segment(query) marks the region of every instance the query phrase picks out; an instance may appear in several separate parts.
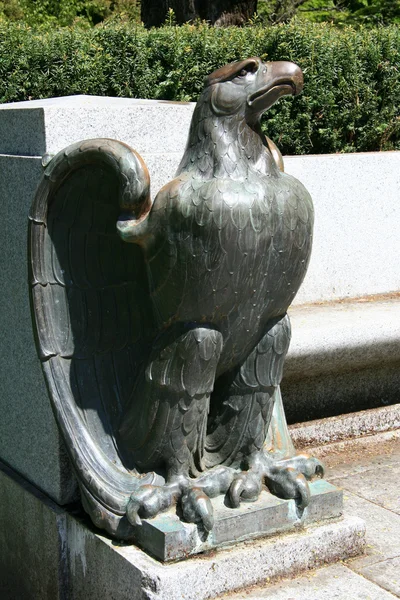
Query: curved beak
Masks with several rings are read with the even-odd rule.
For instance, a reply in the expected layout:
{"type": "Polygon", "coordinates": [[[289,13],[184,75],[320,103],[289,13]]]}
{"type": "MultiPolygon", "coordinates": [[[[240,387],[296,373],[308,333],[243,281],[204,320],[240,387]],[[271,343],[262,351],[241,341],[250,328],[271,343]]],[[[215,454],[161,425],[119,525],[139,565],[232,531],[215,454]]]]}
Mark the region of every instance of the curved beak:
{"type": "Polygon", "coordinates": [[[257,87],[256,91],[251,93],[247,99],[247,109],[253,117],[258,117],[269,108],[278,100],[285,95],[295,95],[300,94],[303,88],[303,73],[299,66],[294,63],[286,61],[275,61],[277,62],[263,63],[262,62],[258,70],[256,82],[257,87]]]}

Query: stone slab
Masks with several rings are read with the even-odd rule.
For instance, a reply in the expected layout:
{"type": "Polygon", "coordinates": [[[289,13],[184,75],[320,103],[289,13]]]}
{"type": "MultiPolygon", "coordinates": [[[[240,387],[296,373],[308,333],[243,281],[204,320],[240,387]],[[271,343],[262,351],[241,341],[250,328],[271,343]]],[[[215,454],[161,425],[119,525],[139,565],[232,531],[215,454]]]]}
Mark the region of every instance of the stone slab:
{"type": "MultiPolygon", "coordinates": [[[[285,157],[285,167],[287,172],[299,178],[309,190],[314,200],[317,215],[313,254],[305,282],[295,301],[297,304],[388,292],[400,289],[400,274],[397,261],[397,224],[400,218],[400,152],[285,157]],[[364,222],[360,227],[360,214],[364,222]]],[[[144,155],[158,155],[161,168],[166,157],[172,153],[182,156],[195,103],[182,103],[89,96],[73,96],[61,98],[5,104],[0,106],[0,154],[31,155],[42,155],[47,152],[53,153],[78,140],[96,137],[109,137],[122,140],[144,155]]],[[[165,170],[165,182],[173,176],[176,163],[175,159],[172,173],[165,170]]]]}
{"type": "Polygon", "coordinates": [[[365,578],[377,584],[381,587],[395,595],[396,597],[400,597],[400,556],[395,558],[382,561],[361,569],[360,572],[365,578]]]}
{"type": "Polygon", "coordinates": [[[2,278],[0,289],[0,379],[1,383],[0,406],[0,459],[7,463],[61,504],[71,502],[76,494],[76,486],[67,457],[54,420],[39,360],[37,356],[32,329],[29,299],[27,262],[27,229],[29,209],[42,169],[39,159],[26,157],[0,156],[0,217],[3,232],[0,236],[0,259],[2,278]]]}
{"type": "Polygon", "coordinates": [[[287,411],[286,415],[289,423],[302,422],[380,406],[398,402],[400,385],[400,294],[329,303],[321,305],[295,306],[289,310],[292,324],[292,339],[284,369],[284,378],[282,384],[282,393],[287,411]]]}
{"type": "Polygon", "coordinates": [[[344,489],[344,504],[345,514],[362,516],[366,523],[366,554],[346,561],[345,565],[324,568],[290,580],[286,579],[276,584],[263,584],[242,594],[223,595],[225,599],[248,598],[277,598],[296,600],[303,598],[310,600],[327,600],[333,598],[340,600],[375,598],[392,598],[400,596],[400,516],[376,504],[375,497],[379,500],[382,482],[385,486],[385,477],[391,482],[390,468],[400,464],[400,449],[398,432],[391,432],[393,440],[389,440],[390,432],[367,437],[357,443],[352,442],[331,444],[328,448],[327,463],[333,465],[328,471],[335,482],[340,478],[344,489]],[[346,489],[348,482],[352,482],[354,475],[363,477],[364,486],[354,494],[346,489]],[[376,484],[376,472],[382,472],[381,486],[376,484]],[[367,499],[363,496],[365,487],[369,490],[367,499]]]}
{"type": "Polygon", "coordinates": [[[250,503],[243,502],[239,508],[235,509],[226,506],[224,497],[219,497],[212,500],[215,522],[213,530],[207,535],[195,525],[181,522],[175,512],[171,510],[152,519],[144,519],[142,527],[137,528],[136,543],[157,558],[163,561],[182,559],[192,554],[196,554],[211,550],[221,546],[246,540],[269,536],[295,528],[300,528],[310,524],[340,517],[343,511],[342,491],[324,480],[316,480],[310,484],[311,498],[310,505],[299,515],[294,500],[282,500],[263,490],[258,500],[250,503]]]}
{"type": "Polygon", "coordinates": [[[371,478],[371,472],[362,471],[361,473],[355,473],[345,478],[338,478],[334,480],[339,486],[344,487],[348,490],[387,509],[393,513],[400,515],[400,488],[399,484],[400,478],[400,464],[387,466],[382,465],[370,470],[374,472],[371,478]],[[371,485],[371,479],[373,479],[373,485],[371,485]]]}
{"type": "Polygon", "coordinates": [[[398,263],[398,224],[400,220],[400,151],[372,153],[341,154],[289,157],[285,158],[285,170],[301,180],[309,191],[314,201],[316,215],[312,256],[305,280],[295,300],[297,304],[384,293],[400,290],[400,271],[398,263]]]}
{"type": "Polygon", "coordinates": [[[347,567],[343,565],[333,565],[290,580],[284,580],[278,583],[251,590],[244,593],[232,594],[222,596],[227,600],[243,600],[243,598],[254,600],[260,600],[266,598],[278,600],[395,600],[395,596],[361,576],[354,573],[347,567]]]}
{"type": "MultiPolygon", "coordinates": [[[[290,424],[326,418],[351,412],[399,403],[400,373],[399,363],[393,363],[377,365],[361,369],[320,374],[315,376],[286,378],[284,373],[281,389],[285,407],[287,421],[290,424]]],[[[319,355],[314,355],[317,363],[319,355]]],[[[286,364],[291,361],[289,355],[286,364]]]]}
{"type": "Polygon", "coordinates": [[[345,514],[362,516],[365,520],[367,528],[366,543],[366,552],[364,556],[351,561],[351,568],[359,570],[366,566],[394,558],[400,557],[400,515],[382,506],[382,489],[390,486],[389,496],[399,494],[398,479],[392,475],[400,465],[400,431],[365,437],[356,446],[352,441],[339,450],[329,449],[327,458],[329,478],[336,484],[343,488],[345,514]]]}
{"type": "Polygon", "coordinates": [[[307,452],[317,456],[328,467],[329,479],[330,481],[338,479],[351,478],[353,474],[358,474],[362,473],[366,476],[374,477],[374,473],[375,469],[379,469],[383,466],[389,467],[393,466],[398,467],[400,464],[400,428],[395,430],[329,444],[322,446],[308,448],[307,452]]]}
{"type": "Polygon", "coordinates": [[[400,363],[400,293],[392,296],[332,303],[323,305],[297,306],[289,309],[292,326],[292,336],[290,348],[290,361],[285,366],[285,379],[297,378],[362,369],[383,364],[400,363]]]}
{"type": "Polygon", "coordinates": [[[344,510],[346,515],[353,515],[362,516],[366,523],[366,554],[351,561],[351,567],[358,571],[363,567],[400,556],[400,516],[378,506],[344,489],[344,510]]]}
{"type": "Polygon", "coordinates": [[[0,105],[0,154],[7,154],[37,156],[47,153],[55,153],[68,145],[81,140],[102,137],[117,139],[126,143],[142,154],[177,152],[182,155],[186,142],[189,126],[195,103],[173,102],[123,98],[116,98],[79,95],[65,97],[12,103],[0,105]]]}
{"type": "Polygon", "coordinates": [[[9,469],[3,467],[0,471],[0,489],[8,501],[0,502],[0,562],[1,584],[11,598],[48,600],[73,598],[77,600],[97,600],[101,598],[124,600],[201,600],[284,575],[294,575],[304,570],[359,554],[364,548],[365,526],[361,519],[352,517],[292,533],[244,543],[236,547],[212,552],[177,563],[161,564],[133,545],[119,544],[97,533],[83,521],[64,511],[9,469]],[[32,595],[24,596],[25,590],[29,590],[32,595]]]}
{"type": "Polygon", "coordinates": [[[359,518],[346,519],[330,524],[309,528],[304,532],[281,535],[261,541],[254,541],[176,563],[161,564],[144,555],[140,558],[138,549],[132,546],[117,549],[128,563],[120,574],[121,578],[125,578],[130,564],[140,570],[148,584],[146,599],[151,600],[200,600],[245,587],[273,578],[294,575],[304,570],[317,567],[327,562],[339,560],[347,554],[357,554],[363,551],[364,528],[359,518]]]}

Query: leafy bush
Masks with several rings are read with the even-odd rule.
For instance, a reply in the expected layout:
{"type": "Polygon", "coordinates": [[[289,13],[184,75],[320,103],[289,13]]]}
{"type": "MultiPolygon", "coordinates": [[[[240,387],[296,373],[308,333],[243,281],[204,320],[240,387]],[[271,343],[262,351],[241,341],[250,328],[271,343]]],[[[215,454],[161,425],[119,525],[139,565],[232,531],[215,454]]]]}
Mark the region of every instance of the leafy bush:
{"type": "Polygon", "coordinates": [[[11,21],[19,21],[31,26],[46,25],[68,26],[73,24],[87,27],[98,24],[106,19],[114,16],[134,18],[138,20],[140,15],[140,0],[134,0],[12,0],[0,0],[0,18],[7,19],[11,21]]]}
{"type": "Polygon", "coordinates": [[[372,25],[381,24],[400,23],[400,0],[258,0],[257,13],[264,22],[278,23],[290,21],[295,15],[299,18],[317,22],[332,22],[336,24],[350,24],[355,25],[359,24],[372,25]]]}
{"type": "Polygon", "coordinates": [[[165,27],[147,31],[140,24],[113,23],[86,30],[75,28],[33,30],[24,25],[0,24],[0,101],[5,102],[74,94],[86,94],[150,98],[181,101],[196,100],[202,88],[204,75],[227,62],[255,55],[267,60],[293,60],[302,67],[305,77],[305,87],[302,96],[283,100],[266,115],[263,125],[285,154],[324,153],[400,149],[400,30],[396,27],[353,30],[349,27],[338,29],[326,24],[298,23],[266,28],[258,25],[242,28],[211,28],[205,24],[165,27]]]}

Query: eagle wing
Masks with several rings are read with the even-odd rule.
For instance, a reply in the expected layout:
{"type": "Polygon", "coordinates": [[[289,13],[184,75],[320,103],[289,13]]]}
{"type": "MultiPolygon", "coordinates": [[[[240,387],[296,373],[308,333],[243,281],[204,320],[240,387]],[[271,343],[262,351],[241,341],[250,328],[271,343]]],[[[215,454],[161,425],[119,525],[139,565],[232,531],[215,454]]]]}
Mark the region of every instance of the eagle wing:
{"type": "Polygon", "coordinates": [[[73,144],[58,154],[46,168],[31,209],[29,231],[31,298],[38,350],[49,391],[52,407],[80,484],[83,501],[97,524],[122,537],[130,537],[131,529],[124,516],[127,502],[138,481],[134,471],[125,467],[119,453],[116,440],[116,432],[131,395],[136,375],[145,359],[153,326],[145,268],[141,250],[136,244],[125,244],[117,235],[116,224],[120,213],[128,208],[142,217],[151,209],[148,171],[139,155],[123,143],[111,140],[99,139],[73,144]]]}

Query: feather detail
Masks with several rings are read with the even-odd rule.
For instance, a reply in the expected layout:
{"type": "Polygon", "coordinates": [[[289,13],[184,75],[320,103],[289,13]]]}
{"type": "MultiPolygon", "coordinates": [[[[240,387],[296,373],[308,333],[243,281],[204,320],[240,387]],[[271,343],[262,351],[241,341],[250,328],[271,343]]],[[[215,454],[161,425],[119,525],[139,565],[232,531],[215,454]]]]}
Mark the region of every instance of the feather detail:
{"type": "Polygon", "coordinates": [[[134,475],[122,463],[115,444],[116,432],[124,409],[132,395],[135,373],[139,368],[138,356],[144,352],[141,322],[150,323],[149,306],[134,295],[147,288],[142,258],[135,247],[124,244],[118,239],[115,227],[121,205],[128,203],[128,191],[141,186],[133,170],[138,158],[128,147],[118,142],[100,140],[75,144],[55,157],[47,167],[33,204],[30,215],[30,259],[32,278],[31,291],[39,348],[55,414],[70,453],[82,487],[99,503],[118,514],[123,514],[123,508],[136,484],[134,475]]]}

